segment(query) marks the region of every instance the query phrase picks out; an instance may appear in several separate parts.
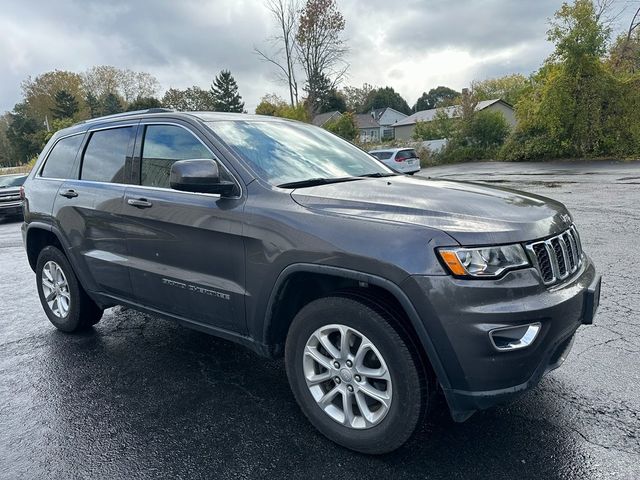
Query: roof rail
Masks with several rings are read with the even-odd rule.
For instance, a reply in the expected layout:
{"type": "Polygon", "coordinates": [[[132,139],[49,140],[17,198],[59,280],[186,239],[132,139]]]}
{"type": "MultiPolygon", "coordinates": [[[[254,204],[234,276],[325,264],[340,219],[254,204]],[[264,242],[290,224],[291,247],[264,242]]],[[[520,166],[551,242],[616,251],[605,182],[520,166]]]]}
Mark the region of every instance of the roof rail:
{"type": "Polygon", "coordinates": [[[157,113],[163,113],[174,112],[177,110],[166,108],[151,108],[147,109],[125,112],[93,118],[85,120],[79,123],[81,124],[104,120],[107,119],[111,119],[124,118],[130,116],[142,114],[157,113]]]}

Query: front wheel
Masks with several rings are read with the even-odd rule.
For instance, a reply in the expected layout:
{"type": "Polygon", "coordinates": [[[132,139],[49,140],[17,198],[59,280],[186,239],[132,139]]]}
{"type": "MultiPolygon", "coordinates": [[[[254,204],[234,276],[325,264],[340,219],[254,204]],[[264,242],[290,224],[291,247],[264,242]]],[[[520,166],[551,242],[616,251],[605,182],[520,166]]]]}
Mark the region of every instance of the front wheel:
{"type": "Polygon", "coordinates": [[[57,248],[53,246],[47,246],[39,253],[36,269],[37,287],[42,306],[47,316],[53,325],[60,330],[69,333],[84,329],[96,324],[101,319],[103,312],[88,296],[79,283],[66,256],[57,248]]]}
{"type": "Polygon", "coordinates": [[[415,354],[392,325],[396,320],[384,310],[360,299],[338,296],[318,299],[305,306],[294,319],[287,338],[285,353],[287,373],[292,390],[301,408],[312,424],[332,441],[359,452],[371,454],[382,454],[397,449],[409,439],[421,418],[427,403],[427,385],[422,376],[422,370],[415,354]]]}

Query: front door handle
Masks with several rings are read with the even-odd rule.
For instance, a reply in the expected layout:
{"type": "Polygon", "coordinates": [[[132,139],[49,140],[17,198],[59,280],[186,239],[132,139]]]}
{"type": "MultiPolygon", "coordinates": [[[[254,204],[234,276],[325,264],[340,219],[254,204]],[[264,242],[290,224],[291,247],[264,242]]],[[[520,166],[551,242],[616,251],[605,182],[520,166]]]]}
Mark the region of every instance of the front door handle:
{"type": "Polygon", "coordinates": [[[138,208],[148,208],[152,207],[152,203],[147,200],[143,198],[135,199],[130,199],[132,198],[128,199],[127,200],[127,204],[138,208]]]}
{"type": "Polygon", "coordinates": [[[68,190],[58,193],[62,196],[70,199],[71,198],[79,197],[77,196],[79,195],[75,190],[71,189],[68,189],[68,190]]]}

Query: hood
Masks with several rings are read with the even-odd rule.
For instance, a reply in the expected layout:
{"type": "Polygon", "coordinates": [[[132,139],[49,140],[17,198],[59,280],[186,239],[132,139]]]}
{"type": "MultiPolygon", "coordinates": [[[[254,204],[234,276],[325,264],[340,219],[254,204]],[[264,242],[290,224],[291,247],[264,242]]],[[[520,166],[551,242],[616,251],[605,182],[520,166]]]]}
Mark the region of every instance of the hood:
{"type": "Polygon", "coordinates": [[[297,189],[290,194],[298,204],[311,209],[337,214],[350,215],[394,222],[417,224],[446,232],[462,245],[482,245],[526,242],[555,234],[567,228],[571,223],[571,218],[564,206],[560,203],[540,196],[503,188],[489,187],[472,183],[401,176],[382,178],[369,178],[362,180],[297,189]]]}

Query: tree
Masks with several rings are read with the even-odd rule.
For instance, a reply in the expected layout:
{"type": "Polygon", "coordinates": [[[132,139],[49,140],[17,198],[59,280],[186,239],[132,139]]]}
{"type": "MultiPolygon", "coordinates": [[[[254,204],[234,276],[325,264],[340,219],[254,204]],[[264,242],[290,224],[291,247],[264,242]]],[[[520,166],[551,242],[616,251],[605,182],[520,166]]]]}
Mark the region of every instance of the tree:
{"type": "Polygon", "coordinates": [[[325,129],[349,141],[355,140],[359,132],[355,118],[355,115],[351,112],[346,112],[336,119],[332,120],[324,125],[325,129]]]}
{"type": "Polygon", "coordinates": [[[275,116],[279,116],[278,113],[287,106],[287,103],[281,98],[274,94],[268,94],[262,97],[261,101],[256,108],[255,113],[259,115],[275,116]]]}
{"type": "Polygon", "coordinates": [[[345,99],[347,108],[350,111],[358,113],[365,113],[364,107],[368,97],[374,89],[374,87],[368,83],[364,83],[361,87],[349,86],[345,86],[342,90],[342,94],[345,99]]]}
{"type": "Polygon", "coordinates": [[[415,126],[413,138],[420,141],[443,139],[449,139],[453,137],[458,128],[459,119],[450,117],[444,109],[438,109],[432,121],[418,121],[415,126]]]}
{"type": "Polygon", "coordinates": [[[101,115],[110,115],[120,113],[124,110],[120,99],[117,94],[113,93],[107,93],[101,100],[101,115]]]}
{"type": "Polygon", "coordinates": [[[92,67],[82,74],[83,85],[86,92],[98,98],[102,98],[111,93],[118,95],[127,104],[139,97],[150,97],[155,96],[159,87],[159,83],[155,77],[148,73],[144,72],[138,72],[107,65],[101,65],[92,67]]]}
{"type": "Polygon", "coordinates": [[[570,4],[564,3],[555,14],[547,38],[555,44],[555,51],[539,71],[532,77],[532,86],[517,104],[518,126],[503,149],[503,157],[512,160],[543,158],[608,156],[628,152],[637,152],[640,145],[640,123],[633,104],[637,106],[638,91],[637,83],[615,76],[603,61],[610,30],[600,19],[591,0],[577,0],[570,4]]]}
{"type": "Polygon", "coordinates": [[[46,116],[50,117],[52,112],[56,107],[56,94],[62,90],[65,91],[78,100],[79,118],[86,118],[88,114],[84,100],[84,93],[82,80],[81,76],[73,72],[57,70],[46,72],[33,78],[29,77],[21,84],[24,101],[25,114],[38,122],[44,122],[46,116]]]}
{"type": "Polygon", "coordinates": [[[515,106],[520,98],[530,85],[529,79],[521,74],[512,74],[501,77],[472,82],[472,89],[474,94],[478,100],[484,100],[501,99],[513,106],[515,106]]]}
{"type": "Polygon", "coordinates": [[[344,59],[347,49],[342,36],[345,26],[345,21],[343,16],[339,11],[335,0],[307,0],[300,14],[296,36],[296,47],[300,61],[306,75],[306,88],[309,104],[314,106],[318,103],[314,96],[319,92],[325,92],[335,88],[349,68],[344,59]],[[328,89],[321,83],[328,79],[330,85],[328,89]]]}
{"type": "Polygon", "coordinates": [[[640,71],[640,6],[634,14],[627,30],[624,34],[618,36],[610,52],[610,63],[615,72],[619,73],[634,74],[640,71]]]}
{"type": "Polygon", "coordinates": [[[238,92],[238,86],[230,71],[226,70],[222,70],[219,75],[215,78],[211,88],[211,95],[213,96],[215,111],[230,112],[242,113],[244,109],[244,103],[238,92]]]}
{"type": "Polygon", "coordinates": [[[452,105],[455,100],[460,96],[460,92],[444,86],[438,86],[438,87],[430,89],[428,93],[424,92],[413,107],[413,111],[418,112],[416,111],[428,110],[443,106],[447,106],[452,105]]]}
{"type": "Polygon", "coordinates": [[[154,108],[161,108],[162,104],[161,101],[154,97],[139,97],[127,106],[126,111],[130,111],[143,110],[154,108]]]}
{"type": "Polygon", "coordinates": [[[297,20],[298,4],[297,0],[266,0],[265,4],[267,8],[271,13],[279,28],[279,34],[269,39],[270,43],[274,44],[275,50],[274,54],[269,54],[255,47],[254,50],[261,58],[277,67],[277,75],[280,80],[284,80],[288,87],[290,98],[290,104],[293,108],[298,102],[298,87],[296,77],[296,43],[297,20]]]}
{"type": "Polygon", "coordinates": [[[363,108],[363,113],[367,113],[375,109],[388,107],[408,115],[412,112],[405,99],[391,87],[383,87],[371,91],[367,99],[363,108]]]}
{"type": "Polygon", "coordinates": [[[99,116],[101,113],[101,104],[99,99],[92,93],[88,92],[85,99],[89,113],[89,117],[92,118],[99,116]]]}
{"type": "Polygon", "coordinates": [[[322,100],[319,113],[331,112],[332,111],[346,112],[347,110],[346,101],[344,97],[341,93],[334,89],[332,89],[326,94],[322,100]]]}
{"type": "Polygon", "coordinates": [[[193,86],[183,90],[172,88],[168,89],[164,95],[161,102],[163,107],[172,108],[181,111],[208,111],[215,110],[215,102],[211,91],[205,90],[197,86],[193,86]]]}
{"type": "Polygon", "coordinates": [[[30,159],[38,154],[44,146],[44,137],[46,133],[43,124],[29,115],[28,110],[28,105],[24,102],[15,105],[14,109],[9,115],[10,119],[6,134],[13,156],[12,163],[17,164],[27,163],[30,159]]]}
{"type": "Polygon", "coordinates": [[[55,119],[73,118],[79,109],[78,102],[75,97],[65,90],[60,90],[54,95],[55,105],[51,111],[55,119]]]}

